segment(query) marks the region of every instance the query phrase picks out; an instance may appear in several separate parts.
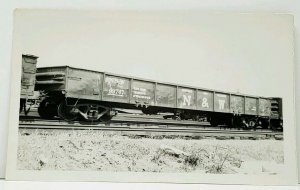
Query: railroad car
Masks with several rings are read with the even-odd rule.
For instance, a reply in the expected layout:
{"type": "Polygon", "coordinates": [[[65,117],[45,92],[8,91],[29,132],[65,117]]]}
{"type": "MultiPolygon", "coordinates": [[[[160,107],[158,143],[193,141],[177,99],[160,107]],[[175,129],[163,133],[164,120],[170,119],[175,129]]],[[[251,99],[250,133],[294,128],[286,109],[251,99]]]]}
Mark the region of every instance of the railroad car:
{"type": "Polygon", "coordinates": [[[248,128],[254,128],[259,126],[263,128],[282,128],[282,102],[281,98],[269,98],[237,94],[205,89],[182,85],[167,83],[101,72],[82,69],[66,66],[58,66],[54,67],[37,68],[36,79],[36,90],[43,91],[46,95],[40,105],[38,111],[42,118],[50,119],[56,116],[68,121],[82,119],[89,121],[108,121],[117,114],[118,109],[138,109],[147,114],[170,113],[164,116],[165,119],[186,120],[193,120],[198,121],[207,120],[214,126],[223,125],[248,128]]]}
{"type": "Polygon", "coordinates": [[[30,109],[30,106],[26,106],[30,103],[35,100],[38,96],[38,92],[34,91],[35,86],[36,74],[36,66],[38,57],[37,57],[33,55],[22,55],[22,62],[21,81],[21,85],[20,104],[20,114],[23,110],[26,116],[30,109]]]}

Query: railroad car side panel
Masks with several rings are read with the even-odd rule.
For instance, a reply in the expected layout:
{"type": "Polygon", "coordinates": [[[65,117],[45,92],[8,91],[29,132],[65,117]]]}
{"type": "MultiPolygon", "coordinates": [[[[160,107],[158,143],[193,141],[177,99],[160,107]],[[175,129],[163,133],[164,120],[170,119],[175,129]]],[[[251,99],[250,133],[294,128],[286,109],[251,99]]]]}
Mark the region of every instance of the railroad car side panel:
{"type": "Polygon", "coordinates": [[[271,101],[269,99],[265,99],[261,98],[259,100],[259,116],[263,116],[270,117],[271,113],[271,101]]]}
{"type": "Polygon", "coordinates": [[[245,100],[245,114],[250,115],[257,115],[258,107],[257,108],[258,103],[258,99],[256,98],[246,97],[245,100]]]}
{"type": "Polygon", "coordinates": [[[103,96],[102,100],[109,101],[127,103],[129,103],[129,89],[130,79],[122,77],[111,76],[109,75],[105,75],[104,77],[104,81],[103,96]]]}
{"type": "Polygon", "coordinates": [[[174,86],[167,85],[161,84],[157,84],[156,89],[156,104],[157,106],[174,107],[176,106],[176,87],[174,86]]]}
{"type": "Polygon", "coordinates": [[[188,88],[178,87],[177,94],[177,103],[178,101],[177,107],[179,108],[196,109],[196,107],[195,94],[196,90],[188,88]]]}
{"type": "Polygon", "coordinates": [[[130,102],[135,104],[154,105],[154,91],[155,83],[151,82],[140,81],[138,80],[133,80],[131,84],[131,91],[130,96],[131,94],[130,102]]]}
{"type": "Polygon", "coordinates": [[[96,100],[100,100],[101,98],[102,82],[103,78],[103,74],[101,73],[89,71],[81,70],[70,68],[68,68],[67,81],[66,97],[69,97],[83,99],[96,100]]]}
{"type": "Polygon", "coordinates": [[[36,86],[35,90],[52,91],[60,91],[65,90],[65,79],[67,71],[67,67],[49,67],[45,68],[39,68],[37,69],[36,78],[36,86]]]}
{"type": "Polygon", "coordinates": [[[36,69],[37,57],[33,56],[26,55],[22,55],[22,66],[21,85],[21,98],[29,98],[32,96],[34,96],[35,80],[36,69]]]}
{"type": "Polygon", "coordinates": [[[198,90],[197,93],[197,108],[200,110],[209,111],[213,111],[213,92],[198,90]]]}
{"type": "Polygon", "coordinates": [[[244,114],[244,98],[243,96],[231,95],[230,104],[230,109],[231,113],[238,114],[244,114]]]}
{"type": "Polygon", "coordinates": [[[229,95],[227,94],[219,93],[215,93],[214,100],[214,111],[219,112],[229,112],[229,95]]]}

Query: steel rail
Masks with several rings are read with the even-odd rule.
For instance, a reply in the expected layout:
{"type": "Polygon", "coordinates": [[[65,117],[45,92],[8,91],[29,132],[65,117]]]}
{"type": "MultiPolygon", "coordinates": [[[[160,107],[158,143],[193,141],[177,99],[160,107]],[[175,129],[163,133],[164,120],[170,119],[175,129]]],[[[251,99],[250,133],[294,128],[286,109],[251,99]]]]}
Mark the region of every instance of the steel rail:
{"type": "Polygon", "coordinates": [[[122,126],[111,124],[110,126],[80,125],[74,125],[70,124],[66,125],[55,123],[38,123],[20,123],[19,127],[27,129],[50,129],[73,130],[97,130],[113,132],[118,132],[124,135],[135,135],[139,136],[152,135],[174,136],[197,137],[205,137],[205,138],[209,137],[236,138],[241,138],[243,137],[255,139],[258,138],[274,138],[279,140],[283,139],[283,135],[281,132],[263,131],[247,131],[222,129],[192,128],[188,128],[168,127],[164,128],[160,126],[122,126]]]}
{"type": "Polygon", "coordinates": [[[19,124],[19,128],[40,129],[50,129],[83,130],[98,130],[116,132],[122,133],[124,135],[128,135],[130,134],[139,136],[152,135],[175,136],[205,137],[241,138],[245,137],[254,139],[259,138],[274,138],[279,140],[283,139],[283,133],[264,129],[248,130],[240,130],[236,128],[231,128],[224,126],[212,127],[208,122],[190,121],[183,120],[185,121],[170,120],[157,117],[152,117],[148,115],[121,114],[113,118],[109,123],[94,122],[96,123],[80,121],[67,122],[63,120],[53,119],[55,120],[43,120],[36,116],[20,117],[19,124]]]}
{"type": "MultiPolygon", "coordinates": [[[[119,116],[112,118],[111,123],[127,123],[125,122],[131,123],[131,122],[143,124],[156,124],[158,123],[163,124],[182,125],[186,125],[195,126],[204,125],[209,126],[211,125],[207,122],[191,121],[186,121],[184,120],[180,121],[168,119],[158,118],[141,117],[125,116],[119,116]]],[[[68,123],[67,121],[57,119],[49,120],[40,119],[39,117],[21,117],[20,120],[22,122],[29,121],[27,122],[34,121],[47,121],[64,122],[68,123]]],[[[69,123],[76,123],[77,122],[78,124],[78,121],[73,121],[75,122],[70,121],[69,123]]],[[[83,121],[80,123],[93,123],[91,122],[87,122],[83,121]]],[[[96,124],[101,122],[94,122],[96,124]]]]}
{"type": "MultiPolygon", "coordinates": [[[[83,127],[91,126],[100,127],[114,124],[115,125],[119,124],[120,125],[156,125],[161,127],[169,128],[171,127],[181,129],[190,128],[204,128],[216,130],[216,129],[223,130],[227,129],[230,130],[234,130],[238,128],[231,128],[227,126],[223,126],[213,127],[207,122],[185,121],[180,121],[172,120],[166,121],[166,119],[164,120],[159,120],[150,118],[130,118],[122,116],[123,117],[119,117],[115,118],[108,123],[94,122],[94,123],[82,121],[82,122],[78,121],[66,122],[68,121],[60,120],[53,120],[31,119],[20,119],[19,123],[20,125],[24,124],[41,125],[45,124],[52,125],[68,125],[85,126],[83,127]]],[[[272,130],[258,128],[257,131],[264,131],[268,132],[272,130]]],[[[243,129],[243,130],[248,131],[250,130],[247,130],[243,129]]]]}

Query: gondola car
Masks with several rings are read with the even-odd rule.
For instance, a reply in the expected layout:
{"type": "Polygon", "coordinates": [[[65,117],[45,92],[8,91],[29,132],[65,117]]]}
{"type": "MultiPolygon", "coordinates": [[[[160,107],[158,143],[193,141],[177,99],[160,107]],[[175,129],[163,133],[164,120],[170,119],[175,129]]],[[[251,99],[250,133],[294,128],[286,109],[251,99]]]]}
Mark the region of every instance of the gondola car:
{"type": "Polygon", "coordinates": [[[204,118],[214,126],[223,125],[248,128],[254,128],[259,126],[263,128],[282,128],[282,102],[281,98],[269,98],[237,94],[204,89],[181,85],[166,83],[131,77],[107,73],[82,69],[66,66],[57,66],[55,67],[46,67],[37,69],[36,78],[36,90],[43,91],[46,95],[40,105],[38,112],[42,118],[50,119],[56,116],[68,121],[82,119],[89,121],[108,121],[117,114],[117,109],[140,109],[144,114],[172,113],[172,115],[167,115],[164,117],[179,120],[193,120],[200,121],[204,118]]]}
{"type": "Polygon", "coordinates": [[[30,109],[30,106],[27,106],[29,102],[30,104],[38,97],[38,93],[34,91],[35,86],[36,74],[36,66],[38,57],[37,57],[33,55],[22,55],[22,62],[21,81],[21,85],[20,104],[20,113],[23,111],[26,116],[30,109]]]}

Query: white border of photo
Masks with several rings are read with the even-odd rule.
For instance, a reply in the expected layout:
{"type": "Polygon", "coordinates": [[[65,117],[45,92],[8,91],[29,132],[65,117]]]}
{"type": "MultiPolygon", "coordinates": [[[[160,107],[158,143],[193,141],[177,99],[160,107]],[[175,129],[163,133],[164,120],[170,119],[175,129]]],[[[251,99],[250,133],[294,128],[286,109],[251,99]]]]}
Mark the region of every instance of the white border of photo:
{"type": "MultiPolygon", "coordinates": [[[[20,44],[18,36],[13,36],[13,42],[11,76],[11,93],[9,117],[9,128],[7,164],[7,180],[35,180],[58,181],[98,181],[121,182],[155,182],[178,183],[201,183],[224,184],[244,184],[267,185],[292,185],[297,183],[297,171],[296,142],[295,113],[294,90],[294,67],[293,58],[291,59],[293,63],[281,63],[287,65],[286,70],[281,72],[287,77],[291,83],[282,85],[281,86],[286,91],[283,98],[284,102],[283,111],[284,109],[284,126],[290,126],[284,130],[284,138],[285,170],[283,174],[277,175],[244,175],[238,174],[222,175],[218,174],[214,175],[210,174],[199,174],[197,175],[189,173],[184,174],[172,173],[147,173],[115,172],[104,172],[82,171],[35,171],[17,170],[17,155],[18,133],[18,118],[21,70],[21,63],[20,58],[22,53],[20,50],[20,44]]],[[[293,17],[290,15],[282,15],[290,24],[291,35],[293,35],[293,17]]],[[[22,14],[22,10],[16,10],[15,14],[22,14]]],[[[294,43],[292,40],[290,43],[294,43]]]]}

